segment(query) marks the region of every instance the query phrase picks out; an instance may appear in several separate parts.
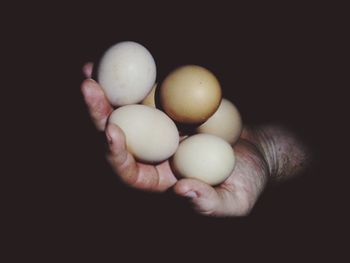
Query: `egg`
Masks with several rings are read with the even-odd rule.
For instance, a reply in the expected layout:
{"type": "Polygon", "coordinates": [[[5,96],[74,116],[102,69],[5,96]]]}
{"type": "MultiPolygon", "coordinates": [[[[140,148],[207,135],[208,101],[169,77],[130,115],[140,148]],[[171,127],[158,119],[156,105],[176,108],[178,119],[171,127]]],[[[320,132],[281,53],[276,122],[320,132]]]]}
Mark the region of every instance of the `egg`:
{"type": "Polygon", "coordinates": [[[125,134],[126,138],[127,149],[137,160],[148,163],[157,163],[167,159],[175,153],[179,143],[179,136],[177,128],[174,122],[163,112],[155,108],[143,105],[135,104],[123,106],[113,111],[109,119],[109,122],[117,125],[122,129],[125,134]]]}
{"type": "Polygon", "coordinates": [[[171,118],[180,123],[191,124],[197,124],[205,122],[211,115],[213,115],[219,106],[221,99],[221,87],[219,82],[212,72],[202,67],[194,65],[186,65],[176,69],[167,76],[163,81],[160,88],[160,102],[163,109],[171,118]]]}
{"type": "Polygon", "coordinates": [[[176,175],[185,178],[197,179],[211,185],[218,185],[227,179],[231,174],[235,165],[235,155],[231,145],[221,138],[214,135],[206,134],[197,134],[192,136],[191,136],[181,142],[176,152],[171,160],[171,167],[176,175]]]}
{"type": "Polygon", "coordinates": [[[111,47],[105,52],[100,61],[97,72],[97,78],[99,83],[103,89],[107,98],[112,105],[117,106],[139,103],[147,96],[155,82],[156,76],[156,64],[150,52],[143,46],[135,42],[128,41],[124,42],[121,42],[111,47]]]}
{"type": "Polygon", "coordinates": [[[203,124],[197,128],[197,133],[205,133],[212,134],[218,136],[222,138],[231,144],[234,144],[239,138],[242,131],[242,121],[241,116],[238,110],[234,104],[228,100],[223,98],[217,111],[203,124]]]}
{"type": "Polygon", "coordinates": [[[142,104],[147,106],[156,107],[155,100],[155,93],[157,85],[158,84],[154,84],[153,88],[151,90],[147,96],[146,96],[141,103],[142,104]]]}

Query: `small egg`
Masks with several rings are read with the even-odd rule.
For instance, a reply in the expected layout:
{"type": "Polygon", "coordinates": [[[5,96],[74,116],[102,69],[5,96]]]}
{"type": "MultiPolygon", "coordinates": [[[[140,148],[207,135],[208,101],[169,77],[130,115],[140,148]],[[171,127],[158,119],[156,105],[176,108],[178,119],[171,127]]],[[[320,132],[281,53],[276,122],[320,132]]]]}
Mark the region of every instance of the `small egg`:
{"type": "Polygon", "coordinates": [[[176,69],[167,76],[162,83],[160,89],[160,101],[163,109],[171,118],[180,123],[191,124],[197,124],[205,122],[218,108],[221,100],[221,87],[219,82],[212,72],[202,67],[194,65],[187,65],[176,69]]]}
{"type": "Polygon", "coordinates": [[[109,119],[109,122],[116,124],[122,129],[126,137],[126,142],[128,150],[137,160],[148,163],[157,163],[167,159],[175,153],[179,143],[179,134],[175,123],[164,113],[158,109],[143,105],[135,104],[121,107],[113,111],[109,119]]]}
{"type": "Polygon", "coordinates": [[[234,104],[228,100],[223,98],[217,111],[203,124],[197,128],[197,133],[203,133],[212,134],[218,136],[222,138],[231,144],[234,144],[238,139],[242,131],[242,122],[240,114],[238,110],[234,104]]]}
{"type": "Polygon", "coordinates": [[[181,177],[188,178],[197,179],[211,185],[216,185],[221,183],[227,179],[231,174],[235,165],[235,155],[231,145],[221,138],[210,134],[198,134],[189,137],[181,142],[176,152],[171,160],[171,166],[175,174],[181,177]]]}
{"type": "Polygon", "coordinates": [[[150,106],[156,108],[155,101],[155,93],[157,85],[158,84],[154,84],[153,88],[152,89],[146,97],[141,103],[142,104],[148,106],[150,106]]]}
{"type": "Polygon", "coordinates": [[[150,91],[155,82],[156,76],[156,64],[150,52],[144,47],[136,42],[127,41],[125,42],[121,42],[109,48],[102,57],[98,67],[97,78],[105,93],[107,98],[112,105],[119,106],[138,103],[144,99],[150,91]]]}

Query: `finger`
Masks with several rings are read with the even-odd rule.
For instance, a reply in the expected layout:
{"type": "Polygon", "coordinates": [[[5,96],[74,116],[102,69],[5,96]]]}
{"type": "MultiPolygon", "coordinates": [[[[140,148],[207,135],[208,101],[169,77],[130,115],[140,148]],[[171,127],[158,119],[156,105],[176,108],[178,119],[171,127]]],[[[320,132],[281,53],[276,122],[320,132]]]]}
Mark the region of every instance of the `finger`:
{"type": "Polygon", "coordinates": [[[168,162],[166,161],[156,166],[153,165],[136,162],[134,157],[128,151],[126,145],[126,139],[124,133],[118,126],[111,123],[106,127],[106,135],[109,145],[110,152],[108,156],[108,160],[116,173],[126,184],[135,188],[148,191],[161,192],[165,191],[174,184],[176,180],[172,173],[168,162]]]}
{"type": "Polygon", "coordinates": [[[182,179],[177,182],[174,187],[175,193],[181,196],[189,198],[194,206],[195,210],[202,214],[209,215],[216,215],[221,209],[221,201],[220,197],[216,191],[213,187],[201,181],[193,179],[182,179]]]}
{"type": "Polygon", "coordinates": [[[84,65],[82,70],[85,77],[87,78],[91,78],[92,74],[93,67],[93,63],[91,62],[89,62],[84,65]]]}
{"type": "Polygon", "coordinates": [[[111,106],[106,97],[102,89],[99,84],[95,81],[91,79],[87,79],[82,82],[81,89],[91,117],[97,129],[102,131],[105,127],[108,117],[113,110],[112,106],[111,106]]]}
{"type": "Polygon", "coordinates": [[[167,160],[155,166],[159,180],[158,185],[158,189],[159,187],[160,191],[164,191],[175,185],[175,184],[177,181],[177,180],[171,169],[170,165],[168,160],[167,160]]]}
{"type": "Polygon", "coordinates": [[[122,130],[117,126],[113,124],[108,124],[106,131],[106,136],[108,141],[109,147],[110,152],[108,156],[108,160],[112,166],[112,167],[122,180],[129,185],[135,185],[138,179],[139,169],[135,160],[133,156],[127,151],[126,142],[125,136],[122,130]]]}

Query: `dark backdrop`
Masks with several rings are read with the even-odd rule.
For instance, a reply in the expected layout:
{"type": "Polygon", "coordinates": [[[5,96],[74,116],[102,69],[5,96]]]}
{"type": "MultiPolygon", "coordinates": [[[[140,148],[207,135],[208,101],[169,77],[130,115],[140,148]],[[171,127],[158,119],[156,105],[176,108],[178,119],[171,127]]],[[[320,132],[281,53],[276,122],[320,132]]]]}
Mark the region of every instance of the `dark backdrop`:
{"type": "Polygon", "coordinates": [[[341,162],[334,147],[334,140],[342,144],[340,115],[336,111],[342,104],[332,96],[340,86],[335,84],[334,67],[339,38],[336,26],[342,22],[333,19],[334,10],[318,6],[287,6],[260,4],[243,7],[237,5],[227,6],[217,3],[189,3],[171,2],[163,4],[131,3],[127,6],[117,2],[112,7],[97,3],[76,5],[38,5],[22,6],[15,19],[8,19],[8,65],[14,72],[9,81],[10,87],[21,87],[19,94],[17,89],[12,89],[15,93],[7,102],[10,106],[6,108],[15,114],[9,122],[15,129],[17,146],[9,145],[9,154],[14,156],[9,177],[15,178],[14,190],[6,197],[13,217],[9,244],[16,244],[16,248],[29,247],[27,254],[56,258],[72,251],[77,258],[110,255],[116,260],[123,254],[163,260],[176,259],[187,260],[191,255],[198,261],[203,257],[217,260],[221,255],[232,262],[243,252],[244,257],[259,256],[262,260],[276,258],[281,260],[332,256],[338,256],[343,246],[335,240],[345,231],[342,214],[344,207],[340,202],[346,195],[340,189],[339,178],[344,175],[335,164],[341,162]],[[104,136],[96,131],[90,120],[80,93],[80,84],[83,79],[81,68],[86,61],[97,61],[103,51],[111,45],[124,40],[137,41],[148,48],[156,60],[159,80],[176,66],[189,63],[205,66],[215,73],[222,85],[225,96],[236,104],[246,124],[282,123],[299,134],[314,152],[315,160],[313,167],[302,176],[288,183],[266,189],[248,218],[215,219],[196,216],[185,202],[168,193],[160,195],[139,192],[125,187],[118,181],[105,160],[104,136]],[[97,248],[102,248],[104,252],[97,254],[97,248]]]}

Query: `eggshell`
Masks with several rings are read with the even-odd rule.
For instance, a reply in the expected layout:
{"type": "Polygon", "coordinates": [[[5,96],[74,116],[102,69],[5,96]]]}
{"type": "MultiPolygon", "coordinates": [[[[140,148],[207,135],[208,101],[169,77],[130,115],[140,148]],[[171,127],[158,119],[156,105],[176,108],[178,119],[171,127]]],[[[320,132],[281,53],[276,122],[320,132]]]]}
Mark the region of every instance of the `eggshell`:
{"type": "Polygon", "coordinates": [[[142,103],[142,104],[147,106],[156,107],[155,102],[155,93],[157,85],[158,84],[154,84],[153,88],[152,89],[146,97],[146,99],[145,97],[141,103],[142,103]]]}
{"type": "Polygon", "coordinates": [[[216,77],[208,70],[202,67],[194,65],[187,65],[179,68],[170,73],[163,81],[160,88],[160,101],[164,110],[171,118],[180,123],[193,124],[197,124],[205,122],[218,108],[221,100],[221,89],[220,84],[216,77]]]}
{"type": "Polygon", "coordinates": [[[121,106],[140,102],[147,96],[155,82],[156,76],[156,64],[150,52],[144,47],[136,42],[127,41],[125,42],[121,42],[109,48],[105,53],[101,59],[98,67],[97,78],[111,104],[115,106],[121,106]]]}
{"type": "Polygon", "coordinates": [[[211,185],[216,185],[221,183],[229,177],[233,170],[235,165],[235,155],[231,145],[221,138],[210,134],[198,134],[187,138],[181,142],[175,154],[171,160],[171,166],[175,174],[182,177],[197,179],[211,185]]]}
{"type": "Polygon", "coordinates": [[[228,100],[223,98],[217,111],[203,124],[197,128],[197,132],[201,133],[205,133],[212,134],[218,136],[222,138],[231,144],[235,143],[238,139],[241,133],[242,129],[242,122],[240,114],[238,110],[233,103],[228,100]]]}
{"type": "Polygon", "coordinates": [[[121,107],[113,111],[109,119],[109,122],[116,124],[125,132],[127,148],[129,152],[132,153],[137,160],[149,163],[153,163],[160,162],[169,158],[175,153],[179,143],[179,138],[178,131],[174,123],[166,114],[159,110],[148,106],[135,104],[137,105],[129,105],[121,107]]]}

